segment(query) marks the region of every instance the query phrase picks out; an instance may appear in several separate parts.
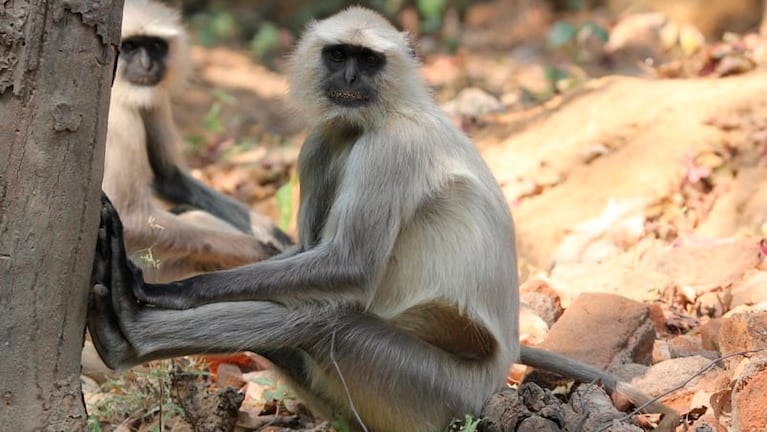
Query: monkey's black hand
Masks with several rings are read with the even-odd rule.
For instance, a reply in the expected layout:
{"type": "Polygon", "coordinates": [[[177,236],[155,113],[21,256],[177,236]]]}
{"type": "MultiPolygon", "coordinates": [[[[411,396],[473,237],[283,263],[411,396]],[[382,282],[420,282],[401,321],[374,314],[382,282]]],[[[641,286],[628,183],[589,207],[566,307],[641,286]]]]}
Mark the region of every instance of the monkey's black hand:
{"type": "Polygon", "coordinates": [[[92,288],[89,299],[88,326],[95,346],[99,354],[108,366],[117,368],[129,365],[131,359],[135,357],[136,353],[130,341],[126,336],[126,327],[137,313],[137,304],[132,295],[133,285],[142,280],[140,271],[127,260],[122,237],[122,226],[115,210],[106,196],[102,193],[101,218],[92,272],[92,288]]]}
{"type": "Polygon", "coordinates": [[[94,261],[92,280],[93,285],[102,285],[113,291],[113,304],[116,309],[124,309],[128,311],[125,306],[133,306],[136,302],[132,292],[144,285],[142,273],[140,269],[128,259],[124,244],[123,227],[117,212],[106,195],[102,193],[101,219],[96,254],[94,261]]]}

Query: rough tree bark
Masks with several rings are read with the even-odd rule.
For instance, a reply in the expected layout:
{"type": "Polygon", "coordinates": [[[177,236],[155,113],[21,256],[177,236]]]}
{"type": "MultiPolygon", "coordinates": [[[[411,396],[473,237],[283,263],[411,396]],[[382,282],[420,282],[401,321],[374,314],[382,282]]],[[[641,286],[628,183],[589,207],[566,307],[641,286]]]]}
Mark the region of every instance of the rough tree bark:
{"type": "Polygon", "coordinates": [[[89,280],[99,214],[99,198],[111,80],[119,35],[123,0],[0,0],[0,429],[7,431],[85,431],[87,421],[79,382],[80,356],[84,333],[89,280]]]}

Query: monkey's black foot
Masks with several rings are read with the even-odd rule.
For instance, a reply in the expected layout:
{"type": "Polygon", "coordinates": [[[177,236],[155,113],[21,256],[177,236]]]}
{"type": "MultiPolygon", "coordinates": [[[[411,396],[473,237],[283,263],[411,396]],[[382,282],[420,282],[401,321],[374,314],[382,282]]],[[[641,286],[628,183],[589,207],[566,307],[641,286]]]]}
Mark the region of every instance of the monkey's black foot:
{"type": "Polygon", "coordinates": [[[101,218],[92,273],[92,288],[89,301],[88,324],[96,349],[107,365],[113,368],[117,368],[130,365],[137,354],[128,336],[128,331],[140,308],[132,294],[134,285],[143,283],[140,271],[128,259],[124,248],[121,223],[115,210],[106,196],[102,193],[101,218]]]}

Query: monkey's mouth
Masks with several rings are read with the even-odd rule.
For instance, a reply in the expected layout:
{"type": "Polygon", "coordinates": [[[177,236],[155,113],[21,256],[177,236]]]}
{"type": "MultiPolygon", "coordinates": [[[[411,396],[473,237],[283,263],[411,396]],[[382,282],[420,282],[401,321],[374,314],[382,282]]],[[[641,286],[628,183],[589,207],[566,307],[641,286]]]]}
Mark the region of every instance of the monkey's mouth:
{"type": "Polygon", "coordinates": [[[341,105],[352,106],[356,106],[363,105],[369,102],[371,98],[366,92],[356,91],[346,91],[332,90],[332,89],[327,91],[327,96],[334,102],[341,105]]]}
{"type": "Polygon", "coordinates": [[[135,77],[129,80],[131,84],[142,87],[149,87],[156,86],[161,80],[157,78],[153,77],[141,76],[143,77],[135,77]]]}

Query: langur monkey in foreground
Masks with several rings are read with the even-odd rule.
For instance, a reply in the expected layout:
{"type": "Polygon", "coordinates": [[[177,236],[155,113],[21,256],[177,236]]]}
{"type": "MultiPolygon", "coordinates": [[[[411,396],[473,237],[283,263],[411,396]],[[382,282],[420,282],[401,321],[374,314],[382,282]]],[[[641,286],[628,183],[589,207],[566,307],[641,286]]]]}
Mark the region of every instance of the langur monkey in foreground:
{"type": "Polygon", "coordinates": [[[238,266],[260,260],[279,252],[290,243],[289,238],[263,216],[252,214],[244,205],[208,187],[192,177],[183,169],[179,146],[181,141],[172,118],[170,96],[184,83],[188,65],[186,36],[177,13],[164,5],[150,0],[126,0],[123,14],[121,44],[111,99],[108,126],[103,189],[113,202],[124,223],[126,247],[131,254],[149,251],[159,263],[158,269],[145,266],[145,274],[155,281],[169,281],[201,272],[238,266]]]}
{"type": "MultiPolygon", "coordinates": [[[[110,367],[127,367],[158,358],[203,353],[250,350],[269,358],[311,405],[328,413],[344,413],[359,430],[382,432],[441,432],[453,417],[479,414],[484,402],[504,384],[509,366],[519,359],[528,365],[539,366],[588,382],[601,380],[612,392],[625,386],[604,372],[552,353],[520,346],[518,339],[518,288],[514,230],[505,197],[475,147],[434,103],[422,78],[408,38],[379,15],[365,8],[353,7],[308,27],[295,52],[291,92],[312,127],[299,157],[300,200],[298,248],[265,261],[165,284],[145,284],[140,271],[125,258],[119,219],[105,198],[103,207],[88,324],[99,352],[110,367]]],[[[632,401],[642,403],[648,399],[628,388],[632,401]]]]}

